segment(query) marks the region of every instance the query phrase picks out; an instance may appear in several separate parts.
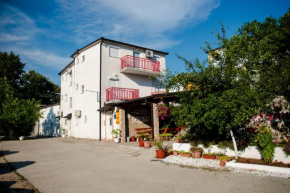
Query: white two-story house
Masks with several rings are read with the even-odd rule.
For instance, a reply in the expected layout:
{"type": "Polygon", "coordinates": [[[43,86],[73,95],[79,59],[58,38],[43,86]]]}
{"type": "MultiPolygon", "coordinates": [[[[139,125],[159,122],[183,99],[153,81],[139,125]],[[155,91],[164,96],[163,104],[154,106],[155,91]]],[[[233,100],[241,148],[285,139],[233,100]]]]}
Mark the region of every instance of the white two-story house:
{"type": "Polygon", "coordinates": [[[160,88],[156,79],[149,78],[165,70],[165,57],[168,53],[139,46],[112,40],[101,37],[97,40],[76,51],[71,55],[73,61],[66,66],[59,74],[61,77],[61,88],[60,111],[59,113],[62,117],[60,121],[60,127],[66,129],[67,136],[78,138],[85,138],[105,140],[112,139],[111,131],[113,127],[107,127],[116,123],[116,109],[106,113],[100,111],[106,104],[135,99],[141,97],[148,96],[155,93],[165,91],[165,89],[160,88]]]}

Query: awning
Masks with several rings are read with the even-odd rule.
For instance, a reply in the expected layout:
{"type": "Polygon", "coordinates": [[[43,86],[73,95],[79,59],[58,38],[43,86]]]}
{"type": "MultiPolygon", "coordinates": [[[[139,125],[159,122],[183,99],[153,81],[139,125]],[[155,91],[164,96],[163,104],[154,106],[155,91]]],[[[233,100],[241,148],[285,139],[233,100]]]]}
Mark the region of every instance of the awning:
{"type": "Polygon", "coordinates": [[[105,106],[97,110],[98,111],[110,111],[114,108],[112,106],[106,105],[105,106]]]}
{"type": "Polygon", "coordinates": [[[72,117],[72,113],[70,113],[65,116],[63,118],[71,119],[72,117]]]}

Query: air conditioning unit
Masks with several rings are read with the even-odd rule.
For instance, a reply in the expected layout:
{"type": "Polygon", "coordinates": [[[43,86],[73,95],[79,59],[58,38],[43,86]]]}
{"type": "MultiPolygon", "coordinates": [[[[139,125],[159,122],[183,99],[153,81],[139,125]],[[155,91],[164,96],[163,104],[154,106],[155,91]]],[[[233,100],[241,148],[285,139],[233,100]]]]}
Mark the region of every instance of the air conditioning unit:
{"type": "Polygon", "coordinates": [[[146,57],[153,57],[153,51],[149,50],[147,50],[145,51],[146,57]]]}
{"type": "Polygon", "coordinates": [[[77,118],[81,117],[81,111],[79,110],[75,110],[75,117],[79,117],[77,118]]]}
{"type": "Polygon", "coordinates": [[[63,112],[62,111],[58,111],[57,114],[60,118],[61,117],[63,116],[63,112]]]}
{"type": "Polygon", "coordinates": [[[70,67],[67,71],[68,74],[72,74],[72,69],[70,67]]]}

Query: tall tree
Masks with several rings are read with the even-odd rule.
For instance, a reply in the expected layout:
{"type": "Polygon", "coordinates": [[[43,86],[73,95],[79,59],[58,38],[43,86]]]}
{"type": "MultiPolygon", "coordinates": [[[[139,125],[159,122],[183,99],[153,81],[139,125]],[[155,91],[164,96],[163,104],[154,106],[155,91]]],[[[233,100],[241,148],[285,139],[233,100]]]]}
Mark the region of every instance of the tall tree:
{"type": "Polygon", "coordinates": [[[60,98],[59,93],[60,95],[60,90],[59,86],[50,81],[49,79],[42,75],[32,70],[28,71],[30,72],[24,74],[22,77],[22,86],[23,94],[25,98],[30,99],[35,98],[33,99],[38,100],[43,104],[52,104],[58,102],[59,102],[60,98]]]}
{"type": "Polygon", "coordinates": [[[21,85],[21,79],[22,75],[24,72],[23,67],[24,69],[25,64],[20,61],[20,57],[12,52],[9,54],[6,52],[1,52],[0,50],[0,70],[1,68],[0,74],[0,78],[2,78],[6,77],[7,80],[10,86],[18,93],[19,93],[21,85]]]}

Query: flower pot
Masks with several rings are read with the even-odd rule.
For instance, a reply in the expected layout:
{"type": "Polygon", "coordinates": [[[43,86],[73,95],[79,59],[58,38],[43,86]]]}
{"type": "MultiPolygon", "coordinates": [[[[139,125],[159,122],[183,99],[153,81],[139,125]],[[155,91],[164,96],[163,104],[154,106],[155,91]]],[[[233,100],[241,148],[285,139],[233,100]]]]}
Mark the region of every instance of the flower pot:
{"type": "Polygon", "coordinates": [[[201,151],[200,150],[196,150],[194,153],[194,157],[196,158],[200,158],[201,156],[201,151]]]}
{"type": "Polygon", "coordinates": [[[224,167],[226,163],[222,161],[220,162],[220,166],[224,167]]]}
{"type": "Polygon", "coordinates": [[[218,155],[216,155],[216,160],[220,160],[220,156],[218,155]]]}
{"type": "Polygon", "coordinates": [[[19,139],[20,140],[24,140],[24,136],[20,136],[19,139]]]}
{"type": "Polygon", "coordinates": [[[155,142],[153,140],[151,143],[151,147],[154,147],[155,146],[155,142]]]}
{"type": "Polygon", "coordinates": [[[130,142],[130,137],[127,137],[127,142],[130,142]]]}
{"type": "Polygon", "coordinates": [[[134,138],[133,136],[131,139],[131,142],[135,142],[136,140],[135,136],[134,138]]]}
{"type": "Polygon", "coordinates": [[[144,143],[144,147],[146,148],[150,148],[151,146],[151,145],[150,141],[143,141],[144,143]]]}
{"type": "Polygon", "coordinates": [[[162,159],[165,158],[165,150],[156,150],[156,156],[158,159],[162,159]]]}
{"type": "Polygon", "coordinates": [[[175,143],[180,143],[182,141],[179,139],[175,138],[174,141],[175,139],[175,143]]]}
{"type": "Polygon", "coordinates": [[[203,154],[203,159],[213,159],[214,160],[216,158],[214,157],[216,156],[212,155],[203,154]]]}
{"type": "Polygon", "coordinates": [[[66,135],[64,134],[60,135],[63,137],[61,138],[65,138],[66,135]]]}
{"type": "Polygon", "coordinates": [[[223,159],[222,162],[226,163],[227,161],[228,163],[228,159],[223,159]]]}
{"type": "Polygon", "coordinates": [[[173,152],[170,152],[166,155],[168,156],[173,155],[173,152]]]}
{"type": "Polygon", "coordinates": [[[144,141],[141,139],[139,139],[139,147],[144,147],[144,141]]]}
{"type": "Polygon", "coordinates": [[[183,157],[187,157],[187,158],[191,157],[191,154],[189,154],[183,153],[185,154],[181,153],[180,152],[180,156],[183,157]]]}
{"type": "Polygon", "coordinates": [[[178,151],[173,151],[173,155],[176,156],[180,155],[179,154],[178,151]]]}
{"type": "Polygon", "coordinates": [[[120,143],[120,138],[114,138],[114,142],[116,143],[120,143]]]}

